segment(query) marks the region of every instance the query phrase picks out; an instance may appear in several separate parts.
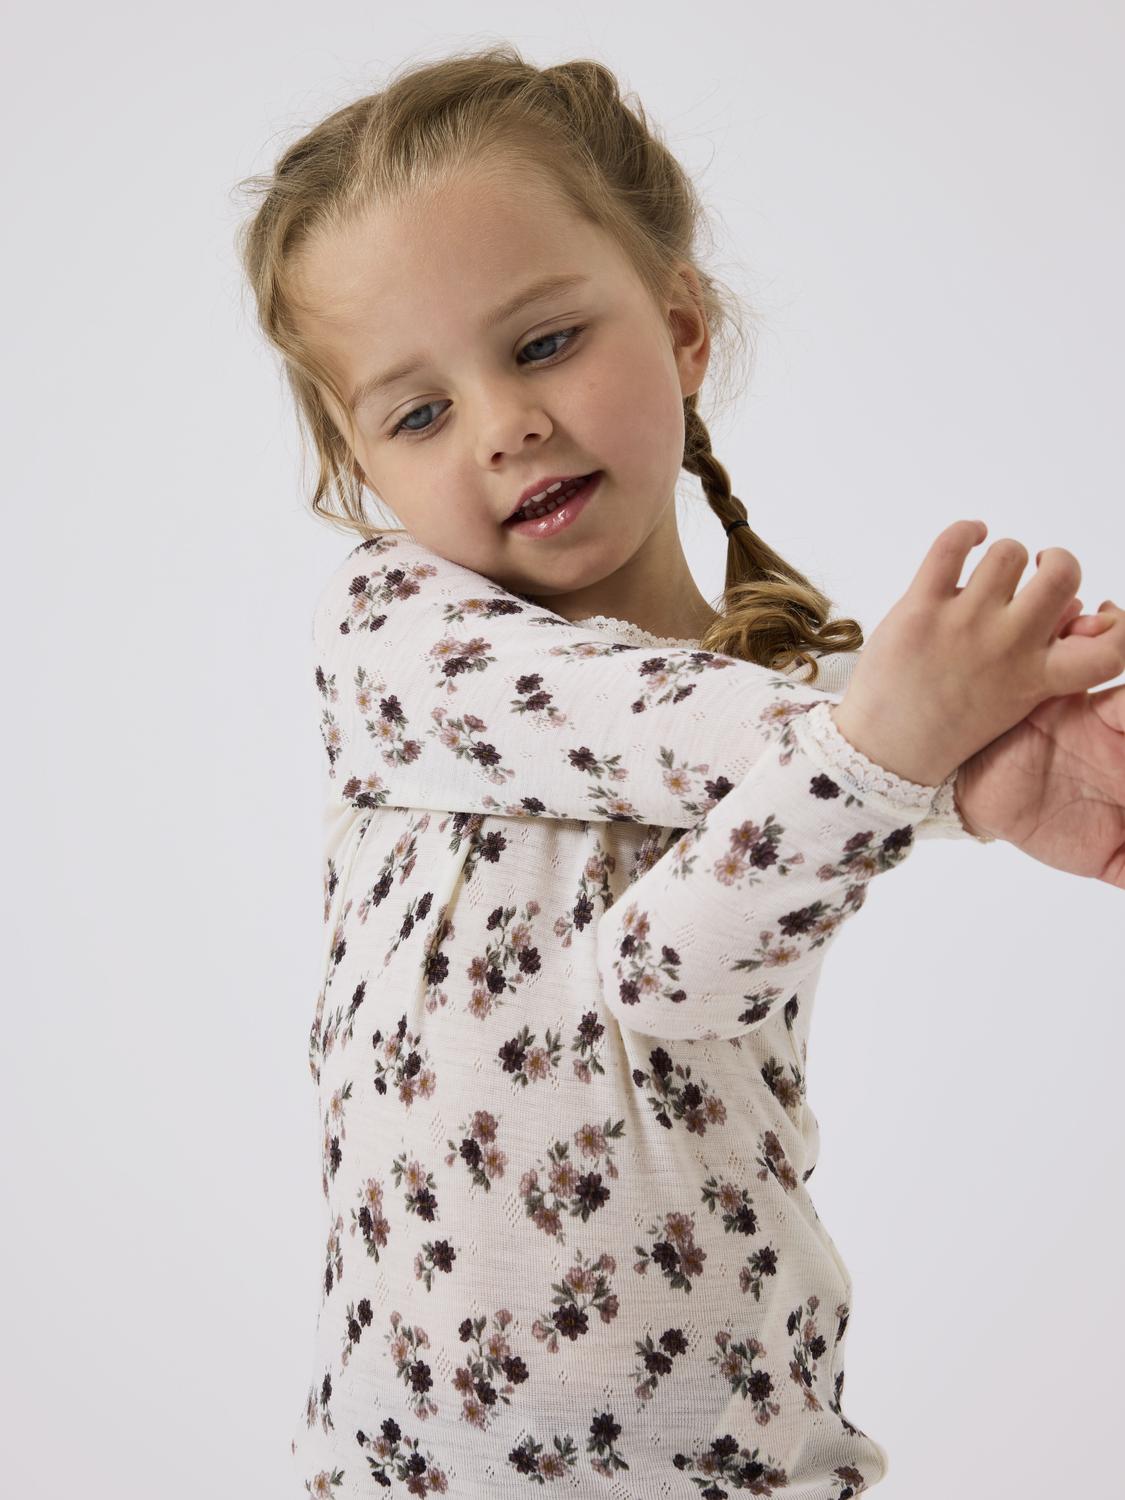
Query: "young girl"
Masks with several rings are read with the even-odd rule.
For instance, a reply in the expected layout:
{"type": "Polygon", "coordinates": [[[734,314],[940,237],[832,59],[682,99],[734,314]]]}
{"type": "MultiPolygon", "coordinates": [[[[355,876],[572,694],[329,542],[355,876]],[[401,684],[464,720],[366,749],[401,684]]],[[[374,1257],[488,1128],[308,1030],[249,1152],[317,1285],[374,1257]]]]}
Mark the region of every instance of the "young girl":
{"type": "Polygon", "coordinates": [[[1017,596],[1027,551],[1015,540],[993,544],[962,589],[956,580],[985,526],[963,519],[940,532],[903,598],[866,644],[855,620],[828,621],[829,601],[757,536],[712,449],[696,402],[727,307],[692,251],[700,212],[689,181],[603,66],[583,60],[539,70],[508,47],[428,63],[325,119],[280,157],[240,246],[264,331],[280,353],[321,464],[313,506],[361,535],[314,609],[315,682],[326,755],[325,954],[308,1051],[323,1126],[324,1264],[313,1368],[291,1446],[301,1485],[312,1496],[362,1497],[387,1489],[489,1500],[558,1479],[562,1492],[627,1500],[735,1493],[843,1500],[887,1473],[887,1451],[844,1411],[844,1351],[853,1284],[807,1190],[819,1147],[805,1076],[810,1015],[824,954],[877,877],[901,867],[922,835],[1009,841],[1043,862],[1125,886],[1125,689],[1087,694],[1125,667],[1125,615],[1109,602],[1083,618],[1074,556],[1056,547],[1017,596]],[[727,584],[718,611],[696,589],[676,531],[675,486],[681,467],[696,475],[727,539],[727,584]],[[390,505],[404,529],[377,529],[364,510],[364,486],[390,505]]]}

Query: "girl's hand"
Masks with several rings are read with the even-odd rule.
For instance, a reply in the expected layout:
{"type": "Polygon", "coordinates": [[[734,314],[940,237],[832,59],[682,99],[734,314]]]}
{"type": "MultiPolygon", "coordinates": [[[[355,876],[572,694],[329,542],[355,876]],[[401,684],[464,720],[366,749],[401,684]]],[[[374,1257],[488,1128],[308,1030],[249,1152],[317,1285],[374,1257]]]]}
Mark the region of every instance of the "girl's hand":
{"type": "MultiPolygon", "coordinates": [[[[963,820],[971,831],[1006,840],[1046,865],[1125,889],[1125,684],[1096,693],[1082,692],[1047,699],[1031,711],[1026,718],[972,756],[959,768],[954,793],[963,820]]],[[[1058,636],[1063,641],[1095,638],[1120,625],[1125,613],[1107,599],[1096,616],[1082,616],[1080,599],[1072,599],[1060,618],[1058,636]]]]}
{"type": "MultiPolygon", "coordinates": [[[[1114,611],[1110,625],[1096,634],[1077,629],[1064,636],[1059,631],[1070,622],[1081,570],[1076,558],[1064,548],[1045,549],[1042,566],[1022,590],[1015,592],[1029,557],[1025,546],[1011,538],[993,543],[962,588],[956,585],[968,552],[988,534],[984,522],[956,521],[934,540],[909,588],[867,640],[842,700],[831,711],[840,733],[872,761],[909,780],[933,786],[1008,731],[1031,720],[1028,730],[1065,723],[1066,748],[1079,755],[1094,733],[1088,717],[1080,735],[1070,727],[1083,708],[1058,706],[1125,670],[1125,613],[1114,611]]],[[[1097,722],[1105,729],[1103,694],[1097,722]]]]}

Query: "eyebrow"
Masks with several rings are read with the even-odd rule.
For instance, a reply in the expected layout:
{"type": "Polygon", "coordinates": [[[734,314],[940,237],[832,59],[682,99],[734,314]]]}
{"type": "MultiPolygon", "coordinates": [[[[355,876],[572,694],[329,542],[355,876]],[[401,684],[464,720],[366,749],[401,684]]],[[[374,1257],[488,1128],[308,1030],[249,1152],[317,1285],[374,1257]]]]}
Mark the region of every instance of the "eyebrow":
{"type": "MultiPolygon", "coordinates": [[[[573,288],[589,280],[587,275],[579,273],[550,274],[540,278],[496,307],[483,319],[482,326],[486,332],[501,324],[532,303],[573,288]]],[[[349,400],[349,410],[353,412],[377,392],[410,376],[423,367],[424,359],[415,355],[380,374],[369,377],[356,387],[349,400]]]]}

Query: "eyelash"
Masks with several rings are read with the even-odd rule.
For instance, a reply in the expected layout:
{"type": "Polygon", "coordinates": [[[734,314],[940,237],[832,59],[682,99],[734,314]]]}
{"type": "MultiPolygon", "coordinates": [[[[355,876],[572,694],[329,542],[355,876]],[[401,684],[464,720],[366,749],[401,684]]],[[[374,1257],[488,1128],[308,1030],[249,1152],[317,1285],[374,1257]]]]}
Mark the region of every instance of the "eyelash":
{"type": "MultiPolygon", "coordinates": [[[[564,352],[578,342],[588,325],[580,325],[572,328],[550,332],[539,336],[525,344],[520,352],[532,346],[548,340],[566,338],[566,342],[562,347],[564,352]]],[[[434,430],[434,422],[425,428],[405,429],[403,424],[413,415],[437,403],[426,403],[407,412],[391,430],[389,437],[394,440],[402,431],[410,438],[424,437],[434,430]]],[[[532,360],[530,364],[551,366],[558,361],[558,354],[546,360],[532,360]]]]}

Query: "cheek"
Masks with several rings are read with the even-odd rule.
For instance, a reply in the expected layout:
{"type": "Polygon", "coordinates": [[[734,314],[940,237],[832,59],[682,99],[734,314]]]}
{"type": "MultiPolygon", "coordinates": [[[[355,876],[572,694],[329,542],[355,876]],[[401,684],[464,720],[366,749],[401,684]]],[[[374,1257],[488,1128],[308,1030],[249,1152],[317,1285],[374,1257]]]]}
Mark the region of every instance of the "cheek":
{"type": "Polygon", "coordinates": [[[626,350],[611,350],[607,359],[591,376],[582,398],[587,429],[602,434],[617,448],[635,451],[645,458],[647,466],[662,467],[683,455],[683,401],[674,361],[666,350],[635,338],[626,350]]]}

